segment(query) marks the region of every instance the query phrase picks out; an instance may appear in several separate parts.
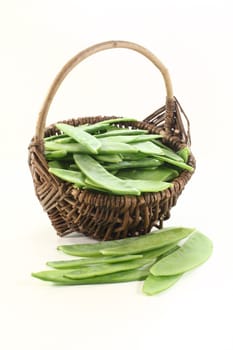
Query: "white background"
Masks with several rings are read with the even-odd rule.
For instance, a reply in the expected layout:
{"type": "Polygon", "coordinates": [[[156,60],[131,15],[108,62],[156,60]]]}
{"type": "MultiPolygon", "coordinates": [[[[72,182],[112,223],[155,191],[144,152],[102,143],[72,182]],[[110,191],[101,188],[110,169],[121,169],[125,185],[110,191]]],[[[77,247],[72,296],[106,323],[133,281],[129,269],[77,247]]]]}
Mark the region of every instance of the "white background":
{"type": "MultiPolygon", "coordinates": [[[[72,0],[58,1],[0,0],[0,97],[1,130],[0,135],[1,175],[0,295],[1,348],[5,350],[22,349],[26,350],[69,349],[171,349],[214,349],[233,350],[232,321],[233,308],[232,267],[232,142],[232,18],[231,1],[151,1],[72,0]],[[86,47],[99,42],[114,39],[133,41],[146,47],[155,53],[169,69],[176,95],[190,119],[192,135],[192,149],[197,159],[197,171],[181,196],[166,225],[195,226],[214,241],[214,254],[208,262],[196,270],[186,274],[177,284],[167,291],[152,297],[142,295],[142,282],[114,285],[55,287],[31,278],[30,272],[44,269],[46,261],[65,257],[55,249],[58,244],[88,241],[82,238],[58,238],[35,196],[31,178],[27,164],[27,147],[34,132],[38,113],[46,93],[56,74],[67,60],[86,47]]],[[[142,119],[164,104],[165,92],[161,76],[151,63],[137,53],[122,49],[100,53],[84,62],[68,76],[57,95],[49,113],[47,124],[72,117],[102,115],[131,116],[142,119]]]]}

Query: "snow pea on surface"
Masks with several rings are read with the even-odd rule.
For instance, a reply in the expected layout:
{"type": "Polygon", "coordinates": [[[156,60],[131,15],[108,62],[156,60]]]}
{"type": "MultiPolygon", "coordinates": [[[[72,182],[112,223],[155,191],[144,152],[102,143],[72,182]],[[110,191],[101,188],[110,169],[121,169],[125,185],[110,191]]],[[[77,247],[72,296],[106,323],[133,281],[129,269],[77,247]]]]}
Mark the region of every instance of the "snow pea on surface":
{"type": "Polygon", "coordinates": [[[210,239],[198,231],[195,231],[180,248],[171,254],[162,259],[151,267],[150,272],[155,276],[167,276],[181,274],[198,266],[202,264],[212,255],[213,245],[210,239]]]}

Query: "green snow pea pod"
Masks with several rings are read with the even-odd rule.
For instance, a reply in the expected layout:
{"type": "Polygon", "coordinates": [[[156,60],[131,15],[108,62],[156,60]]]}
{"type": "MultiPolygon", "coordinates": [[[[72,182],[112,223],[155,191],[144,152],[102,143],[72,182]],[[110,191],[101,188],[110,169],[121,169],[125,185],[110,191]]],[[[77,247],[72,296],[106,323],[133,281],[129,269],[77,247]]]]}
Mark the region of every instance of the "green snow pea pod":
{"type": "Polygon", "coordinates": [[[85,175],[88,178],[92,181],[97,185],[117,194],[123,194],[140,195],[140,191],[138,189],[131,186],[129,184],[108,172],[108,171],[95,160],[91,156],[82,154],[74,154],[74,160],[77,165],[85,175]]]}
{"type": "Polygon", "coordinates": [[[178,227],[169,227],[171,228],[162,229],[158,231],[154,231],[146,235],[139,236],[135,237],[130,237],[118,240],[106,241],[98,242],[96,243],[78,244],[62,245],[57,247],[57,249],[62,251],[66,254],[73,256],[86,257],[99,257],[104,255],[100,251],[115,247],[116,248],[123,249],[125,245],[127,246],[138,242],[138,245],[141,246],[139,250],[147,243],[148,247],[146,249],[143,253],[143,257],[146,252],[153,255],[148,255],[148,257],[159,256],[165,252],[173,247],[178,241],[186,236],[190,233],[196,229],[190,229],[178,227]],[[154,248],[150,246],[150,241],[156,240],[158,248],[154,248]],[[155,235],[157,238],[153,238],[155,235]]]}
{"type": "Polygon", "coordinates": [[[104,255],[113,255],[117,256],[127,254],[135,254],[140,253],[151,250],[168,245],[169,244],[175,243],[182,239],[186,237],[190,234],[196,230],[194,228],[174,227],[166,228],[153,232],[144,236],[135,237],[133,241],[128,241],[121,245],[114,247],[104,248],[99,251],[104,255]]]}
{"type": "Polygon", "coordinates": [[[165,276],[155,276],[150,273],[143,283],[143,292],[148,295],[153,295],[163,291],[167,289],[173,285],[181,278],[182,274],[177,275],[165,276]]]}
{"type": "Polygon", "coordinates": [[[166,181],[170,181],[177,177],[180,174],[175,169],[167,168],[169,167],[159,166],[159,167],[151,169],[144,169],[146,168],[140,169],[126,169],[118,171],[117,176],[124,179],[132,179],[145,180],[166,181]]]}
{"type": "Polygon", "coordinates": [[[162,163],[156,159],[152,158],[140,158],[142,159],[134,160],[129,161],[131,160],[126,161],[124,160],[115,164],[116,163],[112,164],[105,165],[105,169],[110,170],[128,169],[131,168],[147,168],[156,167],[160,165],[162,163]]]}
{"type": "Polygon", "coordinates": [[[44,137],[44,141],[46,142],[49,141],[53,141],[58,140],[62,138],[66,138],[68,136],[65,134],[57,134],[59,135],[54,135],[46,137],[44,137]]]}
{"type": "Polygon", "coordinates": [[[176,153],[172,150],[171,149],[167,150],[168,149],[163,149],[164,156],[168,158],[172,159],[179,162],[184,162],[183,158],[176,153]]]}
{"type": "Polygon", "coordinates": [[[49,168],[49,172],[60,178],[65,181],[70,182],[75,184],[79,187],[84,187],[85,185],[85,178],[83,174],[81,172],[69,170],[56,168],[49,168]]]}
{"type": "Polygon", "coordinates": [[[190,155],[190,150],[187,146],[183,148],[176,153],[183,159],[186,164],[190,155]]]}
{"type": "MultiPolygon", "coordinates": [[[[71,153],[97,154],[89,149],[85,146],[78,143],[74,143],[60,144],[56,142],[52,141],[47,141],[49,142],[45,142],[45,147],[46,151],[61,151],[71,153]]],[[[112,142],[113,143],[104,142],[104,140],[102,140],[100,149],[98,150],[98,154],[122,154],[126,153],[128,154],[133,153],[137,153],[138,151],[136,148],[130,145],[122,143],[118,143],[112,142]]]]}
{"type": "Polygon", "coordinates": [[[104,241],[95,243],[79,244],[62,245],[57,247],[57,249],[62,251],[66,254],[73,256],[86,257],[98,257],[103,256],[100,252],[101,249],[109,248],[111,247],[115,247],[126,243],[130,241],[130,242],[136,239],[138,239],[138,237],[128,237],[130,238],[119,239],[121,240],[104,241]]]}
{"type": "Polygon", "coordinates": [[[118,194],[114,192],[113,192],[108,189],[106,189],[102,187],[98,184],[94,183],[94,182],[87,178],[85,180],[85,188],[89,190],[93,190],[98,192],[102,192],[110,194],[118,194]]]}
{"type": "Polygon", "coordinates": [[[170,158],[163,156],[158,155],[154,155],[155,158],[163,162],[174,165],[185,170],[192,171],[194,171],[194,168],[193,167],[189,165],[184,162],[180,162],[170,158]]]}
{"type": "Polygon", "coordinates": [[[61,124],[63,123],[59,124],[56,124],[56,127],[67,135],[69,136],[82,145],[83,145],[92,153],[97,154],[99,149],[101,145],[101,142],[91,135],[85,131],[81,129],[67,124],[61,124]]]}
{"type": "Polygon", "coordinates": [[[148,141],[144,142],[138,142],[133,144],[134,147],[140,152],[144,154],[155,156],[153,155],[164,155],[164,151],[163,149],[152,142],[151,141],[148,141]]]}
{"type": "Polygon", "coordinates": [[[115,263],[134,260],[138,259],[143,257],[143,255],[124,255],[126,256],[114,257],[103,257],[103,256],[96,258],[87,258],[70,260],[56,261],[51,261],[47,262],[47,265],[56,269],[74,269],[79,267],[93,265],[105,263],[115,263]]]}
{"type": "MultiPolygon", "coordinates": [[[[157,192],[162,191],[168,188],[172,187],[172,184],[167,182],[158,181],[150,180],[142,180],[126,179],[128,180],[124,180],[124,183],[137,189],[140,193],[143,192],[157,192]]],[[[98,183],[92,181],[91,179],[87,178],[86,180],[85,178],[85,183],[92,188],[101,191],[105,189],[105,185],[101,185],[98,183]]],[[[117,194],[120,192],[117,190],[108,188],[109,192],[117,194]]]]}
{"type": "Polygon", "coordinates": [[[165,145],[161,142],[158,140],[153,140],[152,142],[163,149],[163,153],[164,153],[163,155],[167,157],[168,158],[169,158],[173,159],[177,161],[184,162],[184,160],[183,158],[179,153],[178,151],[177,153],[172,150],[172,149],[165,145]]]}
{"type": "Polygon", "coordinates": [[[71,137],[68,136],[61,138],[53,140],[57,143],[64,144],[69,143],[73,143],[76,141],[71,137]]]}
{"type": "Polygon", "coordinates": [[[157,192],[162,191],[169,188],[173,186],[171,183],[167,182],[152,180],[146,180],[132,179],[128,179],[124,181],[131,186],[137,188],[140,192],[144,193],[147,192],[157,192]]]}
{"type": "Polygon", "coordinates": [[[212,253],[213,247],[211,240],[201,233],[196,230],[191,236],[178,250],[169,255],[162,259],[158,262],[153,265],[150,271],[154,276],[167,276],[181,274],[200,265],[206,261],[210,257],[212,253]]]}
{"type": "Polygon", "coordinates": [[[48,151],[60,151],[68,153],[92,153],[87,147],[82,145],[78,143],[75,143],[61,144],[54,141],[47,141],[49,142],[45,142],[45,150],[48,151]]]}
{"type": "Polygon", "coordinates": [[[148,134],[144,135],[144,134],[142,135],[121,135],[111,136],[100,138],[101,137],[97,138],[101,141],[103,139],[107,142],[115,142],[128,143],[132,143],[143,142],[152,140],[157,139],[162,137],[160,135],[152,134],[148,134]]]}
{"type": "Polygon", "coordinates": [[[66,150],[64,150],[60,149],[62,150],[48,151],[46,149],[45,154],[45,158],[48,160],[53,160],[60,159],[64,158],[67,154],[66,150]]]}
{"type": "Polygon", "coordinates": [[[170,254],[174,251],[180,248],[179,247],[176,243],[175,243],[171,243],[173,244],[168,244],[168,245],[153,249],[153,250],[142,252],[144,258],[153,258],[157,260],[155,261],[159,261],[162,258],[170,254]]]}
{"type": "Polygon", "coordinates": [[[112,163],[117,163],[122,161],[122,159],[121,155],[117,154],[113,154],[109,155],[105,154],[106,155],[101,154],[103,155],[97,155],[94,157],[97,161],[101,162],[112,163]]]}
{"type": "Polygon", "coordinates": [[[141,258],[136,260],[119,263],[109,264],[106,263],[93,265],[82,267],[76,270],[71,271],[67,273],[64,273],[64,277],[76,280],[77,279],[90,278],[114,273],[116,272],[132,270],[143,266],[147,264],[153,263],[153,259],[141,258]]]}
{"type": "MultiPolygon", "coordinates": [[[[32,276],[41,280],[47,281],[55,283],[59,285],[83,285],[98,284],[119,283],[144,280],[149,274],[149,269],[150,265],[140,268],[134,270],[122,271],[95,277],[91,278],[72,280],[64,277],[64,270],[49,270],[32,273],[32,276]]],[[[67,273],[72,270],[65,270],[67,273]]]]}
{"type": "Polygon", "coordinates": [[[118,124],[124,122],[132,122],[138,121],[134,118],[117,118],[113,119],[110,119],[101,121],[94,124],[90,124],[82,125],[75,127],[86,131],[87,132],[91,134],[99,133],[101,131],[106,131],[111,130],[114,128],[110,125],[113,124],[118,124]]]}
{"type": "Polygon", "coordinates": [[[104,140],[103,138],[101,141],[101,146],[99,150],[99,154],[120,154],[124,155],[125,153],[130,154],[134,153],[132,154],[138,153],[138,151],[133,145],[129,144],[122,143],[118,142],[106,142],[105,138],[104,140]]]}
{"type": "MultiPolygon", "coordinates": [[[[57,249],[63,251],[65,254],[73,256],[86,257],[96,257],[103,256],[100,252],[101,249],[117,246],[121,240],[116,240],[118,241],[106,241],[94,243],[81,244],[77,244],[63,245],[57,247],[57,249]]],[[[126,240],[128,239],[127,237],[126,240]]]]}
{"type": "Polygon", "coordinates": [[[127,135],[136,135],[147,134],[148,132],[147,130],[139,129],[135,129],[121,128],[117,128],[114,130],[110,130],[100,134],[97,134],[96,137],[99,138],[114,136],[127,135]]]}
{"type": "Polygon", "coordinates": [[[54,161],[49,161],[48,164],[49,168],[58,168],[63,169],[64,168],[62,163],[56,160],[52,160],[54,161]]]}

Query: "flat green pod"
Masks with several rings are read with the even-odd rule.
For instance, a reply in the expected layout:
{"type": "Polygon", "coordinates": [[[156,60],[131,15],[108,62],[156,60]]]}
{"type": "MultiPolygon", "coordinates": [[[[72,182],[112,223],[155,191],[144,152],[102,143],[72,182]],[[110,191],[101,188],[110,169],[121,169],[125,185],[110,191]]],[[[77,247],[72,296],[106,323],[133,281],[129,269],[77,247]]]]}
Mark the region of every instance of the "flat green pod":
{"type": "Polygon", "coordinates": [[[64,167],[62,163],[56,160],[50,160],[52,161],[48,161],[48,165],[50,169],[51,168],[63,169],[64,167]]]}
{"type": "Polygon", "coordinates": [[[98,155],[94,156],[95,159],[100,162],[109,163],[118,163],[122,161],[122,159],[121,155],[117,154],[110,154],[112,155],[104,154],[106,155],[101,154],[103,155],[98,155]]]}
{"type": "Polygon", "coordinates": [[[180,240],[186,237],[190,234],[196,230],[192,228],[176,227],[172,227],[168,228],[164,228],[146,235],[134,238],[134,240],[125,242],[126,243],[115,247],[111,247],[102,249],[99,251],[104,255],[114,255],[135,254],[140,253],[162,247],[173,243],[177,243],[180,240]]]}
{"type": "Polygon", "coordinates": [[[138,169],[128,169],[120,170],[117,174],[118,177],[125,179],[149,180],[160,181],[170,181],[177,177],[179,174],[177,170],[162,166],[158,166],[160,167],[150,169],[146,168],[138,169]]]}
{"type": "Polygon", "coordinates": [[[183,158],[184,162],[187,163],[189,157],[191,152],[190,151],[189,146],[188,148],[187,146],[183,148],[177,152],[178,155],[183,158]]]}
{"type": "Polygon", "coordinates": [[[102,143],[93,136],[80,128],[79,128],[66,124],[60,123],[56,124],[56,127],[70,137],[80,144],[86,147],[90,152],[98,154],[98,149],[99,149],[102,143]]]}
{"type": "Polygon", "coordinates": [[[171,254],[162,259],[156,263],[151,267],[150,272],[155,276],[167,276],[181,274],[194,268],[202,264],[212,255],[213,245],[210,239],[201,233],[197,231],[192,234],[192,235],[180,248],[171,254]]]}
{"type": "Polygon", "coordinates": [[[74,154],[74,160],[77,165],[89,180],[90,179],[98,189],[98,187],[103,188],[108,190],[112,193],[119,194],[123,194],[140,195],[140,191],[136,188],[132,186],[125,181],[124,181],[110,173],[100,164],[94,159],[91,156],[82,154],[74,154]]]}
{"type": "Polygon", "coordinates": [[[45,154],[46,161],[47,160],[55,160],[64,158],[67,154],[67,152],[68,151],[60,149],[62,150],[47,151],[47,149],[44,154],[45,154]]]}
{"type": "Polygon", "coordinates": [[[81,172],[77,171],[63,169],[57,168],[49,168],[49,172],[53,174],[61,179],[66,181],[72,183],[76,184],[77,186],[84,187],[85,185],[85,178],[83,174],[81,172]]]}
{"type": "Polygon", "coordinates": [[[106,263],[87,266],[81,267],[70,272],[64,274],[64,277],[76,280],[77,279],[90,278],[104,275],[111,274],[116,272],[132,270],[141,267],[148,264],[152,264],[154,260],[153,259],[143,258],[139,258],[139,259],[111,264],[106,263]]]}
{"type": "Polygon", "coordinates": [[[126,256],[114,257],[105,257],[101,256],[97,258],[91,258],[75,259],[71,260],[51,261],[47,262],[47,265],[56,269],[74,269],[79,267],[93,265],[105,263],[113,263],[111,264],[127,261],[135,260],[143,257],[143,255],[124,255],[126,256]]]}
{"type": "MultiPolygon", "coordinates": [[[[149,267],[145,265],[145,267],[133,270],[123,271],[117,272],[110,274],[91,278],[72,280],[64,277],[64,270],[51,270],[43,271],[32,273],[32,276],[38,279],[45,281],[52,282],[58,285],[86,285],[103,284],[116,283],[120,283],[145,280],[149,273],[149,267]]],[[[67,272],[71,270],[66,270],[67,272]]]]}
{"type": "Polygon", "coordinates": [[[145,141],[147,142],[142,142],[134,143],[133,146],[140,152],[144,154],[151,155],[164,155],[164,150],[162,148],[150,141],[145,141]]]}
{"type": "Polygon", "coordinates": [[[103,256],[100,252],[101,249],[103,249],[117,246],[122,243],[120,243],[120,242],[131,239],[135,239],[133,238],[127,238],[125,239],[99,242],[95,243],[77,244],[73,244],[61,245],[56,248],[61,251],[68,255],[74,256],[85,257],[94,257],[103,256]]]}
{"type": "Polygon", "coordinates": [[[129,135],[136,135],[147,134],[148,132],[148,130],[138,129],[120,128],[115,128],[115,130],[110,130],[100,134],[95,135],[98,139],[100,136],[100,138],[112,136],[129,135]]]}
{"type": "Polygon", "coordinates": [[[116,142],[129,143],[133,143],[149,141],[156,139],[161,138],[161,135],[151,134],[144,134],[142,135],[119,135],[111,136],[100,138],[101,137],[97,138],[101,141],[103,139],[107,142],[116,142]]]}
{"type": "Polygon", "coordinates": [[[150,273],[148,277],[145,280],[143,284],[143,291],[146,295],[150,295],[151,296],[158,293],[163,291],[167,289],[173,285],[181,278],[182,274],[178,275],[164,276],[155,276],[150,273]]]}
{"type": "Polygon", "coordinates": [[[183,161],[179,161],[169,158],[165,156],[155,155],[154,157],[159,160],[165,163],[166,163],[174,165],[179,168],[190,171],[194,171],[194,168],[191,166],[187,164],[183,161]]]}
{"type": "Polygon", "coordinates": [[[134,160],[124,160],[120,162],[112,164],[109,164],[105,165],[105,169],[110,170],[130,169],[139,168],[150,168],[159,166],[162,163],[158,160],[153,158],[146,158],[148,157],[134,160]]]}
{"type": "Polygon", "coordinates": [[[157,192],[162,191],[169,188],[173,186],[171,183],[167,182],[152,180],[144,180],[132,179],[128,179],[124,181],[131,186],[138,189],[141,193],[152,192],[157,192]]]}

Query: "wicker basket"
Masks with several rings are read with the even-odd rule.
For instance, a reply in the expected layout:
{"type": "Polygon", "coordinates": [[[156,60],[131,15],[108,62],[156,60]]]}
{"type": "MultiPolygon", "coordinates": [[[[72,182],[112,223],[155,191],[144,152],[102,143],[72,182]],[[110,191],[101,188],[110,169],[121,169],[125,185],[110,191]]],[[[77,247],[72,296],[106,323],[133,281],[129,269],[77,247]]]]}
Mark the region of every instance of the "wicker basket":
{"type": "MultiPolygon", "coordinates": [[[[48,166],[44,154],[43,137],[60,133],[53,124],[45,128],[46,117],[51,103],[60,85],[66,76],[76,65],[89,56],[100,51],[113,48],[125,48],[134,50],[145,56],[160,70],[165,83],[167,95],[166,104],[143,121],[122,123],[118,126],[147,129],[151,133],[160,133],[163,137],[162,141],[176,151],[190,144],[189,123],[178,101],[173,95],[172,86],[168,71],[155,55],[143,47],[134,43],[123,41],[109,41],[92,46],[73,57],[62,69],[55,79],[44,102],[37,122],[35,135],[29,146],[29,164],[34,184],[36,194],[43,208],[47,213],[58,235],[63,236],[74,231],[78,231],[90,237],[100,240],[110,240],[145,234],[153,227],[161,228],[164,220],[168,219],[170,215],[170,210],[176,203],[179,196],[193,173],[184,170],[174,181],[171,188],[155,193],[146,193],[139,196],[133,196],[111,195],[88,190],[78,189],[54,176],[48,172],[48,166]],[[186,118],[187,126],[187,133],[182,121],[182,115],[186,118]]],[[[67,120],[64,122],[74,126],[88,123],[93,124],[109,117],[100,117],[81,118],[67,120]]],[[[188,163],[195,168],[195,159],[191,153],[188,163]]]]}

